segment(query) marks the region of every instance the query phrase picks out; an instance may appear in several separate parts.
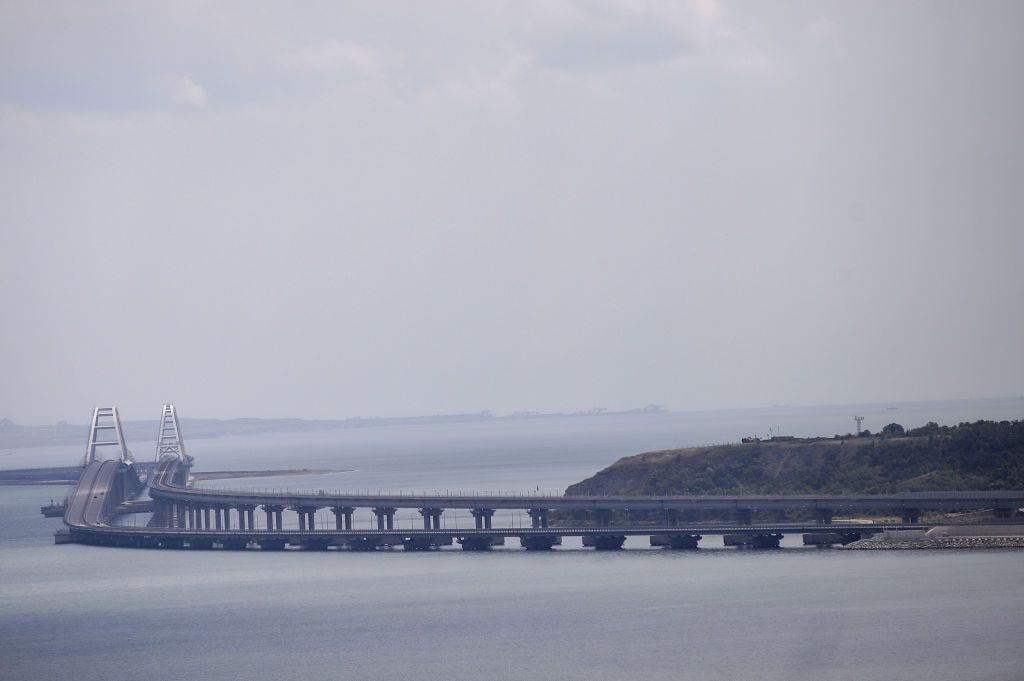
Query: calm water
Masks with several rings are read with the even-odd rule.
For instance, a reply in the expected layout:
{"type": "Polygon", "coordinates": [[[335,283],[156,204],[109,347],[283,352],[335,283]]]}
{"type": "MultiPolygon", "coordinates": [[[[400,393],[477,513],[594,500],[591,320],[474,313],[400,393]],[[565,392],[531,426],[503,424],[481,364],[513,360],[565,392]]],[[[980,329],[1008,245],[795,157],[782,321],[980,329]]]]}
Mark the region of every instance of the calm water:
{"type": "MultiPolygon", "coordinates": [[[[1019,641],[1024,622],[1024,552],[840,552],[797,548],[795,537],[780,551],[757,552],[720,549],[712,539],[700,552],[678,553],[650,549],[633,539],[625,552],[597,554],[572,543],[548,555],[505,549],[482,555],[450,550],[426,553],[189,553],[51,545],[59,520],[41,518],[38,505],[65,492],[63,487],[0,487],[0,678],[5,679],[285,679],[744,679],[971,680],[1024,678],[1024,660],[1019,641]]],[[[428,426],[189,441],[198,469],[285,467],[351,468],[354,472],[283,480],[218,481],[225,486],[395,490],[478,489],[556,492],[625,454],[650,449],[728,440],[776,426],[797,435],[848,431],[849,407],[835,407],[428,426]]],[[[909,425],[989,418],[1022,418],[1024,402],[1007,400],[933,404],[888,411],[878,404],[878,418],[909,425]]],[[[79,451],[12,451],[10,458],[63,464],[79,451]]],[[[138,456],[150,443],[131,443],[138,456]]]]}

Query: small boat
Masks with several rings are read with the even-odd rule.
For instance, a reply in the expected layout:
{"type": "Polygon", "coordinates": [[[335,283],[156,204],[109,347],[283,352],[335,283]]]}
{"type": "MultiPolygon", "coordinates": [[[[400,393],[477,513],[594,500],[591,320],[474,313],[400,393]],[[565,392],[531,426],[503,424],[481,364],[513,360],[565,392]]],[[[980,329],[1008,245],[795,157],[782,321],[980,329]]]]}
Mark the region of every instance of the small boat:
{"type": "Polygon", "coordinates": [[[51,500],[49,505],[43,506],[41,508],[41,513],[46,517],[61,517],[65,514],[66,506],[66,502],[56,503],[52,500],[51,500]]]}

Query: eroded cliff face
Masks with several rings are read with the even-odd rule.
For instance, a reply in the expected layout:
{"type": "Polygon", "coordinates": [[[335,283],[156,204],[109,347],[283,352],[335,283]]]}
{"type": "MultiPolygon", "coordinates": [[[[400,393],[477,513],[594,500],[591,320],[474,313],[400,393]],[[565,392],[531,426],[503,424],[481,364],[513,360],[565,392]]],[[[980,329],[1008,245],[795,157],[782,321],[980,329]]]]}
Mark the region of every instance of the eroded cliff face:
{"type": "Polygon", "coordinates": [[[698,494],[865,493],[951,489],[975,490],[1024,488],[1024,422],[962,424],[939,435],[907,437],[800,440],[789,442],[767,442],[649,452],[626,457],[584,481],[568,487],[566,494],[626,494],[649,495],[698,494]]]}

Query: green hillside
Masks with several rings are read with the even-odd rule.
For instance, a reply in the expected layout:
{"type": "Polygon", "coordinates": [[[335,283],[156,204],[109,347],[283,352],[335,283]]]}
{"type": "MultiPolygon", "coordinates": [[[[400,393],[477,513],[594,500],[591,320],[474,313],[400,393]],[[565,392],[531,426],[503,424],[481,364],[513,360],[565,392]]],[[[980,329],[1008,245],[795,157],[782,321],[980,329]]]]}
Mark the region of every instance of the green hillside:
{"type": "Polygon", "coordinates": [[[650,495],[697,494],[867,493],[940,490],[1024,489],[1024,421],[981,421],[949,427],[932,424],[905,432],[896,423],[886,427],[883,435],[826,439],[799,439],[786,442],[762,442],[660,451],[625,457],[586,480],[569,487],[565,494],[625,494],[650,495]]]}

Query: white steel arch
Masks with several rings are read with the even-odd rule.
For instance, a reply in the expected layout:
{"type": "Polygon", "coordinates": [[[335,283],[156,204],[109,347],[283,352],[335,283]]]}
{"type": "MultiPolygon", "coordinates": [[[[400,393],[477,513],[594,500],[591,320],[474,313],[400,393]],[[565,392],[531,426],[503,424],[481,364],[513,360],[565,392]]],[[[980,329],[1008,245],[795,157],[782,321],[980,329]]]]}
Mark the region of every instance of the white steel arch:
{"type": "Polygon", "coordinates": [[[168,455],[176,457],[179,461],[184,461],[186,456],[175,406],[169,403],[164,404],[160,421],[160,427],[156,450],[155,462],[159,462],[163,457],[168,455]]]}
{"type": "Polygon", "coordinates": [[[101,447],[113,446],[119,449],[119,459],[122,463],[129,464],[134,463],[133,457],[127,449],[117,407],[96,407],[93,414],[87,448],[84,458],[83,466],[97,461],[97,449],[101,447]]]}

